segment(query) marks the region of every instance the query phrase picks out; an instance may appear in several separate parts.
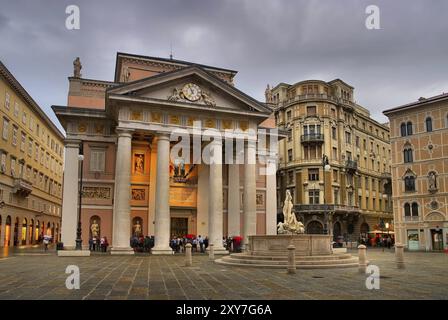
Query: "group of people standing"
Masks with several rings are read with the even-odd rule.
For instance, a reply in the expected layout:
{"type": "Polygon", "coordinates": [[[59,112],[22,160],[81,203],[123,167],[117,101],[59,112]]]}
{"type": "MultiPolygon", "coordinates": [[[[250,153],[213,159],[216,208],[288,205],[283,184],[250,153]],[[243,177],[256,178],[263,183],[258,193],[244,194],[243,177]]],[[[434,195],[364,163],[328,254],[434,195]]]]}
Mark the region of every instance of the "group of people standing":
{"type": "Polygon", "coordinates": [[[141,236],[134,235],[130,240],[130,245],[134,250],[136,252],[150,252],[151,248],[154,247],[154,236],[147,236],[139,235],[141,236]]]}
{"type": "Polygon", "coordinates": [[[90,239],[89,240],[89,249],[90,251],[103,252],[107,252],[107,249],[109,245],[107,238],[108,237],[103,237],[97,238],[99,237],[94,237],[90,239]]]}

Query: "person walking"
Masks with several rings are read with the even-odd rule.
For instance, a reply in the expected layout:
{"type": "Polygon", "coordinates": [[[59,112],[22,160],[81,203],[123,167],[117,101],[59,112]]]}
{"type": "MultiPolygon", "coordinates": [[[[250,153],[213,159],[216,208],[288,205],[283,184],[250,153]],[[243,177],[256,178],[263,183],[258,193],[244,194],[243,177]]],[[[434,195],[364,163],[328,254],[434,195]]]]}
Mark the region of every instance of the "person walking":
{"type": "Polygon", "coordinates": [[[44,251],[48,251],[49,238],[45,236],[43,241],[44,247],[44,251]]]}
{"type": "Polygon", "coordinates": [[[202,237],[201,236],[200,234],[198,237],[198,240],[200,248],[200,252],[202,253],[206,252],[204,250],[204,242],[202,237]]]}

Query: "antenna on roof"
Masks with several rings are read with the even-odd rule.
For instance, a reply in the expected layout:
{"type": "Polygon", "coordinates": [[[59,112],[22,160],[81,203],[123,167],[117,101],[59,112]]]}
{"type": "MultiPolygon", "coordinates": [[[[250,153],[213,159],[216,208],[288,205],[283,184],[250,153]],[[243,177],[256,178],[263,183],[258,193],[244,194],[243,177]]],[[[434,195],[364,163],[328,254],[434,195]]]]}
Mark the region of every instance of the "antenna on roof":
{"type": "Polygon", "coordinates": [[[171,61],[173,58],[173,54],[172,43],[170,43],[170,57],[171,61]]]}

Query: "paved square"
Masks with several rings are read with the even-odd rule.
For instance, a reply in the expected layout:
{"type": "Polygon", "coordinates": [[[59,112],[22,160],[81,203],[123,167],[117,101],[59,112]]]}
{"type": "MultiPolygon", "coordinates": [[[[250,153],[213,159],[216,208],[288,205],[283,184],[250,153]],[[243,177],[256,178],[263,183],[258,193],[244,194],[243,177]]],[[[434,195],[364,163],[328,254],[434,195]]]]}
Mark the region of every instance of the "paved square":
{"type": "Polygon", "coordinates": [[[207,255],[193,255],[193,267],[185,267],[183,255],[167,256],[121,256],[99,255],[77,258],[57,257],[54,251],[44,253],[39,249],[15,251],[11,256],[0,256],[0,299],[220,299],[233,300],[256,299],[448,299],[448,255],[443,253],[405,253],[406,269],[400,270],[395,268],[393,251],[367,250],[368,260],[380,268],[380,290],[368,290],[365,285],[366,275],[359,274],[357,268],[341,269],[297,270],[296,275],[287,275],[286,270],[227,267],[210,262],[207,255]],[[65,285],[66,277],[65,270],[68,265],[78,265],[81,273],[80,290],[68,290],[65,285]]]}

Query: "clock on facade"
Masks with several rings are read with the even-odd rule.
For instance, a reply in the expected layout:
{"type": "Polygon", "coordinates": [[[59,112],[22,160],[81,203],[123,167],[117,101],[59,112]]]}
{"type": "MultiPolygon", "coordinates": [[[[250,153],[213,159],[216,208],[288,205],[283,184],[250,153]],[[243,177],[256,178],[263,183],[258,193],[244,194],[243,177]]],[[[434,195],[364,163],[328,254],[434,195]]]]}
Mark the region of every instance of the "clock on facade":
{"type": "Polygon", "coordinates": [[[190,101],[196,101],[200,99],[201,95],[201,88],[197,85],[192,83],[188,83],[187,85],[186,83],[182,89],[182,92],[185,98],[189,100],[190,101]]]}

